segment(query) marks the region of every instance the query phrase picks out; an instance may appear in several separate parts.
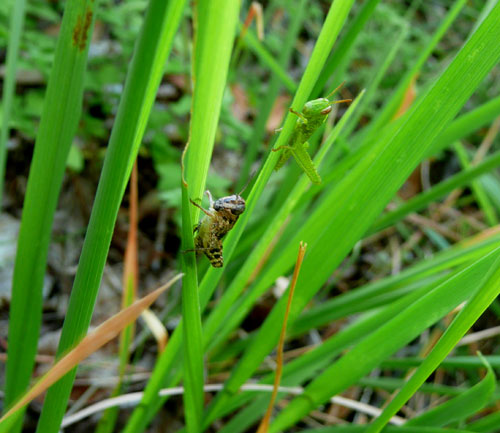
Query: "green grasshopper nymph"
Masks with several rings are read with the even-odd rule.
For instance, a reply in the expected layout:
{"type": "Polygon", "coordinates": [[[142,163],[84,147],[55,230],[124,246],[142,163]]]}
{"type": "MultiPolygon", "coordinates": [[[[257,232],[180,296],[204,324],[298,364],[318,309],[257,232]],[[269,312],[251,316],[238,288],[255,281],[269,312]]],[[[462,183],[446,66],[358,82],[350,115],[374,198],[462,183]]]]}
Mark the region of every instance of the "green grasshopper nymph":
{"type": "Polygon", "coordinates": [[[311,181],[312,183],[321,184],[321,178],[316,168],[307,151],[309,145],[308,140],[311,136],[326,120],[334,104],[352,101],[348,99],[333,101],[328,99],[341,88],[344,83],[341,83],[327,98],[320,98],[306,102],[301,113],[289,108],[290,112],[298,116],[293,132],[288,145],[284,145],[271,150],[274,151],[282,151],[279,159],[274,169],[279,170],[292,155],[311,181]]]}

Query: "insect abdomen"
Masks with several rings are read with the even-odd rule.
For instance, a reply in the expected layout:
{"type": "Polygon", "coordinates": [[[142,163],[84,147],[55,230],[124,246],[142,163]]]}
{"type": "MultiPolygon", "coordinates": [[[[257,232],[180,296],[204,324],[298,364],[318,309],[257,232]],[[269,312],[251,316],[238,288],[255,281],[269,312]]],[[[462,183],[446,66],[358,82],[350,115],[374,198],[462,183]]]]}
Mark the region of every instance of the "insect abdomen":
{"type": "Polygon", "coordinates": [[[205,252],[205,253],[210,262],[212,266],[217,268],[222,267],[223,267],[223,262],[222,249],[212,249],[205,252]]]}
{"type": "Polygon", "coordinates": [[[316,169],[313,162],[310,157],[310,156],[306,150],[306,146],[296,146],[291,150],[298,164],[299,164],[311,181],[312,183],[319,184],[321,183],[321,178],[316,169]]]}

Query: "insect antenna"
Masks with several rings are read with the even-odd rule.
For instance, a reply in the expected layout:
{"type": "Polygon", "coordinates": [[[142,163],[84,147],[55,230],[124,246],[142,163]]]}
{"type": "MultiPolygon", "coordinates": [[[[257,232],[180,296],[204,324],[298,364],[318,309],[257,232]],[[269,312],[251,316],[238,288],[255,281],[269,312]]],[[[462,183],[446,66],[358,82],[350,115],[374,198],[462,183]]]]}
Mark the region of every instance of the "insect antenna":
{"type": "Polygon", "coordinates": [[[341,103],[352,102],[352,99],[342,99],[344,100],[340,100],[332,101],[333,102],[329,105],[333,105],[341,103]]]}
{"type": "Polygon", "coordinates": [[[326,99],[330,99],[331,95],[332,96],[344,86],[345,82],[344,80],[343,82],[336,87],[326,98],[326,99]]]}
{"type": "Polygon", "coordinates": [[[236,194],[241,197],[241,196],[243,193],[247,188],[254,178],[256,173],[254,170],[254,172],[247,181],[240,193],[236,194]]]}
{"type": "MultiPolygon", "coordinates": [[[[326,99],[330,99],[331,95],[332,96],[338,91],[342,88],[345,83],[345,81],[344,81],[331,92],[326,98],[326,99]]],[[[352,102],[352,99],[343,99],[341,100],[331,101],[330,107],[336,104],[348,102],[352,102]]]]}

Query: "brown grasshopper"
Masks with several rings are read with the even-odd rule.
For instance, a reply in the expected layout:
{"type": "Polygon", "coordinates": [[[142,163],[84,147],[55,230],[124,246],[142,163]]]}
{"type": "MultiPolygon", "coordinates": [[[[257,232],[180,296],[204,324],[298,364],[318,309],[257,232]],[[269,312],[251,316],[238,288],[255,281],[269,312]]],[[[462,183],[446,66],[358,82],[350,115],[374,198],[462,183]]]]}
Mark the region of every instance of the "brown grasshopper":
{"type": "Polygon", "coordinates": [[[234,226],[239,217],[245,210],[245,200],[238,194],[220,198],[214,201],[208,189],[206,193],[209,198],[210,204],[209,211],[205,209],[190,199],[191,203],[202,211],[205,215],[199,224],[195,228],[193,233],[197,233],[195,240],[195,251],[202,251],[208,258],[212,266],[218,268],[223,266],[223,248],[222,239],[234,226]]]}

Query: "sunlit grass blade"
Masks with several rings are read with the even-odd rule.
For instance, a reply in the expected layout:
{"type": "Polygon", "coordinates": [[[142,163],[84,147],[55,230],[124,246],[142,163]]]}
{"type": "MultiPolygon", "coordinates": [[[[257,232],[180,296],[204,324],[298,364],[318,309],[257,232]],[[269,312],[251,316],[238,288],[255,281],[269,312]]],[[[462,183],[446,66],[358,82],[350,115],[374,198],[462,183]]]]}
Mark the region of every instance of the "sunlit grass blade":
{"type": "Polygon", "coordinates": [[[469,389],[461,393],[456,397],[413,418],[404,425],[408,426],[445,426],[457,421],[462,421],[482,409],[488,403],[492,396],[495,389],[495,375],[491,367],[483,357],[482,361],[487,369],[487,374],[481,381],[469,389]]]}
{"type": "Polygon", "coordinates": [[[484,283],[486,274],[499,259],[499,250],[497,249],[484,258],[478,261],[457,275],[449,279],[426,295],[420,298],[383,325],[370,334],[350,351],[314,379],[307,387],[304,395],[293,400],[279,415],[271,426],[270,432],[281,431],[295,423],[316,406],[327,400],[331,396],[340,392],[370,371],[382,360],[413,339],[429,326],[434,323],[466,299],[471,296],[471,291],[477,290],[484,283]],[[361,356],[366,353],[370,353],[370,357],[361,356]]]}
{"type": "MultiPolygon", "coordinates": [[[[227,68],[226,64],[229,60],[236,29],[236,25],[239,8],[226,0],[219,0],[210,2],[202,1],[197,5],[198,35],[195,42],[194,59],[194,92],[191,113],[189,146],[185,157],[186,169],[185,177],[188,182],[190,198],[194,200],[201,199],[204,191],[208,170],[210,163],[220,112],[220,108],[227,77],[227,68]]],[[[199,209],[193,208],[192,216],[193,224],[198,221],[199,209]]]]}
{"type": "MultiPolygon", "coordinates": [[[[500,261],[498,258],[491,266],[482,284],[478,287],[476,291],[457,316],[420,366],[394,398],[385,408],[383,413],[371,424],[366,433],[377,433],[381,431],[390,417],[396,413],[401,407],[417,390],[440,364],[458,342],[465,334],[479,317],[488,307],[500,292],[500,271],[499,267],[500,261]]],[[[494,391],[494,375],[491,376],[487,386],[490,394],[494,391]]],[[[482,403],[483,405],[487,402],[483,399],[482,403]]]]}
{"type": "Polygon", "coordinates": [[[7,154],[7,142],[9,137],[11,113],[15,90],[17,63],[20,43],[24,25],[25,15],[26,0],[19,0],[12,3],[12,11],[9,29],[5,76],[3,81],[2,102],[2,119],[0,134],[0,209],[2,205],[7,154]]]}
{"type": "MultiPolygon", "coordinates": [[[[14,271],[10,309],[8,358],[7,362],[5,396],[5,406],[9,407],[26,389],[31,378],[39,333],[42,309],[42,289],[53,218],[64,173],[67,157],[80,116],[88,45],[92,33],[95,4],[93,0],[67,2],[44,102],[43,110],[34,150],[24,204],[14,271]]],[[[11,431],[19,431],[22,423],[18,423],[11,431]]]]}
{"type": "Polygon", "coordinates": [[[185,325],[183,329],[183,364],[185,392],[183,396],[185,421],[188,432],[196,433],[200,431],[204,400],[203,395],[203,346],[198,289],[197,271],[192,230],[192,223],[187,188],[182,187],[184,208],[182,213],[183,219],[182,223],[183,235],[183,251],[191,251],[184,254],[181,258],[182,269],[186,276],[183,281],[182,294],[182,315],[185,325]]]}
{"type": "MultiPolygon", "coordinates": [[[[166,3],[161,0],[151,0],[147,10],[141,33],[137,42],[108,147],[100,180],[73,287],[58,349],[58,357],[77,343],[86,332],[91,318],[104,267],[119,206],[138,150],[163,72],[164,68],[184,7],[184,1],[166,3]]],[[[65,410],[77,369],[74,369],[48,390],[37,429],[39,433],[57,432],[65,410]]]]}

